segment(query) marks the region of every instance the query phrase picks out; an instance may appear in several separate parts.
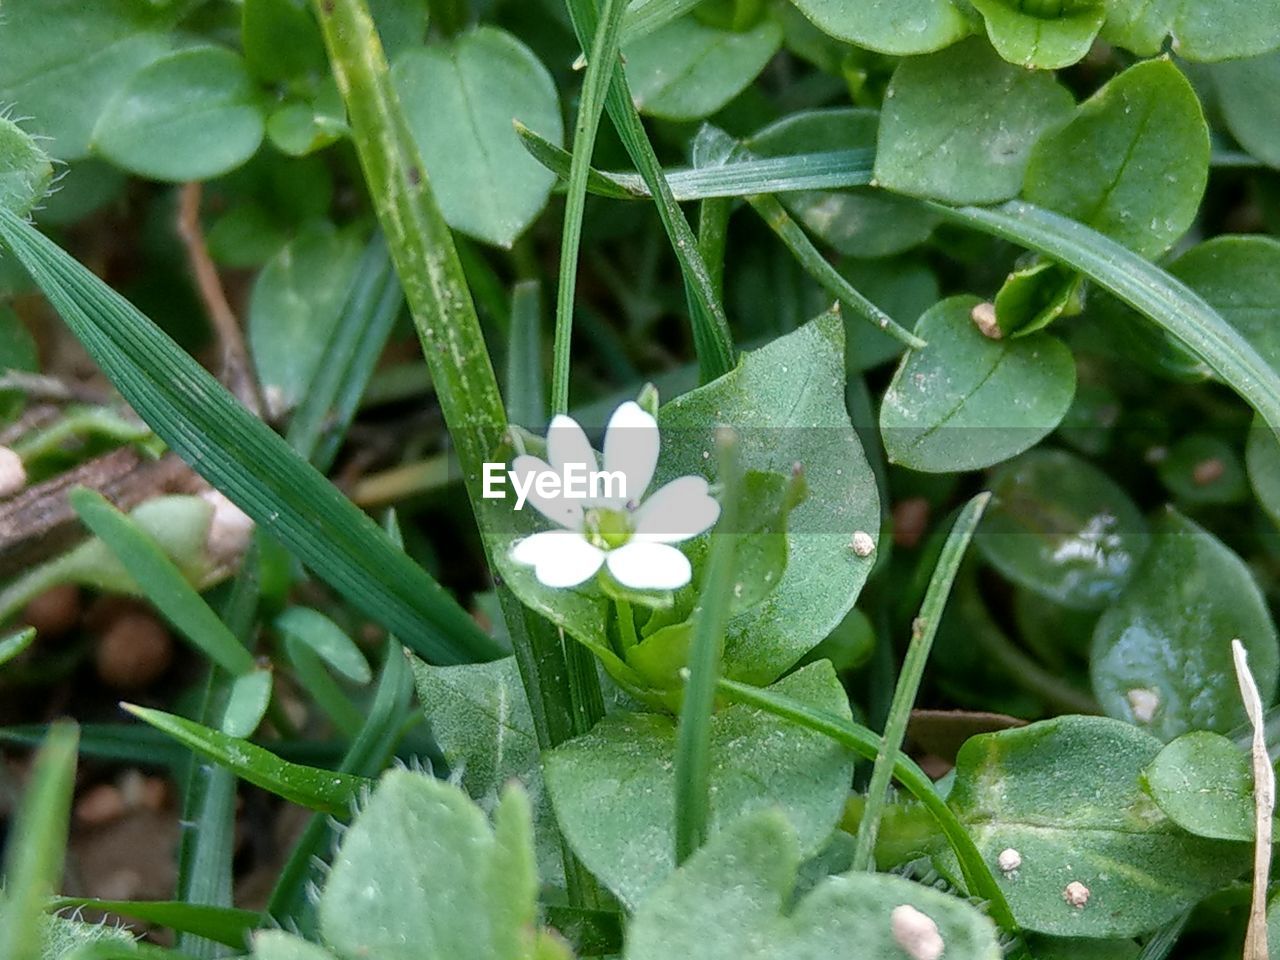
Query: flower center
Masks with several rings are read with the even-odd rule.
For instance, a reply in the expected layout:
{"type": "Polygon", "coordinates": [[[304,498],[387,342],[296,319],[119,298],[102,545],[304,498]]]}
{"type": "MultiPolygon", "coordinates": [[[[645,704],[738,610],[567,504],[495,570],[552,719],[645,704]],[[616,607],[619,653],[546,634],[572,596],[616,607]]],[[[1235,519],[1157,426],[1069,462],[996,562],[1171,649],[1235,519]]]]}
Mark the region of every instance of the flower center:
{"type": "Polygon", "coordinates": [[[628,514],[624,511],[598,507],[586,510],[584,518],[584,534],[589,543],[603,550],[611,550],[622,546],[629,540],[633,532],[628,514]]]}

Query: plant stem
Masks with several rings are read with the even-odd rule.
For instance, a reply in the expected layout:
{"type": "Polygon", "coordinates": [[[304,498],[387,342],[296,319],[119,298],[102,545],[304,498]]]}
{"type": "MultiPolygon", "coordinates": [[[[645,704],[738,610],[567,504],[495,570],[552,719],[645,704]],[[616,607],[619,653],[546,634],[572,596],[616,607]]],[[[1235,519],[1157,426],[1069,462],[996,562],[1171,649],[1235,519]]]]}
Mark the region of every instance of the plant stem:
{"type": "Polygon", "coordinates": [[[732,200],[725,198],[711,198],[701,202],[699,210],[699,224],[698,243],[699,251],[707,267],[714,293],[718,299],[723,300],[723,281],[727,243],[727,228],[733,205],[732,200]]]}
{"type": "Polygon", "coordinates": [[[620,635],[622,646],[621,654],[625,657],[628,650],[637,645],[638,641],[631,606],[628,601],[621,599],[614,600],[619,624],[620,635]]]}
{"type": "Polygon", "coordinates": [[[719,459],[719,480],[722,486],[721,513],[712,541],[705,579],[695,614],[689,656],[688,677],[683,696],[675,747],[675,857],[678,864],[683,862],[705,842],[709,817],[711,725],[735,570],[739,484],[738,439],[726,428],[718,433],[719,459]]]}
{"type": "Polygon", "coordinates": [[[882,749],[876,759],[867,795],[867,806],[858,831],[852,866],[853,870],[873,870],[875,843],[886,800],[886,794],[937,629],[960,564],[990,498],[990,493],[982,493],[968,502],[953,527],[940,556],[921,607],[920,614],[912,626],[912,635],[892,701],[885,729],[882,749]]]}
{"type": "Polygon", "coordinates": [[[552,413],[568,413],[571,342],[578,262],[586,194],[586,183],[606,94],[617,60],[622,17],[627,7],[626,0],[603,0],[601,14],[591,43],[575,129],[562,235],[553,355],[552,413]]]}

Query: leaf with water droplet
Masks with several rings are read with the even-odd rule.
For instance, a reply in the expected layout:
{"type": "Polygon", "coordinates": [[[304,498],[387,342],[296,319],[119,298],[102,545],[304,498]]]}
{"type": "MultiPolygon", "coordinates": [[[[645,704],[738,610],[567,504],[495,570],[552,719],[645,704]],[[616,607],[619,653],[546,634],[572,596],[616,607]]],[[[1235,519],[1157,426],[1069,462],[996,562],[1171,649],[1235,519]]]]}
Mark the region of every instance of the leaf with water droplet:
{"type": "Polygon", "coordinates": [[[1242,639],[1264,700],[1270,702],[1280,670],[1280,646],[1265,600],[1243,561],[1212,534],[1177,512],[1170,511],[1153,526],[1151,546],[1121,596],[1100,616],[1092,643],[1091,673],[1096,696],[1108,715],[1141,724],[1160,739],[1169,740],[1194,729],[1224,732],[1246,720],[1235,679],[1229,642],[1235,638],[1242,639]],[[1155,704],[1134,700],[1133,691],[1151,691],[1155,704]]]}

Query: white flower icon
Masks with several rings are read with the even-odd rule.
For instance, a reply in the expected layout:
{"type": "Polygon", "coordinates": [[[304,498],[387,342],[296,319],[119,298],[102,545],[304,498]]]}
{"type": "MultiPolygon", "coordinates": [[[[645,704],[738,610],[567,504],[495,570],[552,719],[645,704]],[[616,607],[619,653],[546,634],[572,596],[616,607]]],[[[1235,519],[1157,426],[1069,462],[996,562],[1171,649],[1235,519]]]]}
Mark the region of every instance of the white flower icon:
{"type": "MultiPolygon", "coordinates": [[[[545,497],[531,491],[528,502],[562,529],[534,534],[515,543],[511,555],[516,562],[534,566],[537,579],[547,587],[568,588],[584,583],[604,566],[621,585],[636,589],[675,589],[688,583],[692,576],[690,561],[673,544],[692,538],[714,526],[721,506],[710,494],[704,477],[688,475],[669,482],[644,501],[643,497],[656,470],[660,441],[656,420],[635,402],[627,401],[613,413],[605,433],[603,456],[605,473],[619,472],[624,476],[626,497],[567,498],[563,496],[545,497]]],[[[546,439],[549,463],[528,454],[517,457],[511,472],[522,478],[552,470],[562,474],[566,464],[585,465],[586,471],[596,471],[596,456],[581,426],[569,416],[558,415],[551,422],[546,439]]]]}

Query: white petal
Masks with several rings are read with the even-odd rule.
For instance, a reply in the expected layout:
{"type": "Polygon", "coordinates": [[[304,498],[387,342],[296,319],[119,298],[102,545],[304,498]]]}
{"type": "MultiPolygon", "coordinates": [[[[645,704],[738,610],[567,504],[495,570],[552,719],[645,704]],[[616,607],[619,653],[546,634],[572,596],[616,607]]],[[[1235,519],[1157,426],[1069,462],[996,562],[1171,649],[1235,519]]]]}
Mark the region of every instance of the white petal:
{"type": "Polygon", "coordinates": [[[567,415],[559,414],[552,419],[547,434],[547,445],[548,459],[558,473],[563,474],[563,469],[566,464],[583,464],[588,472],[597,470],[597,462],[595,453],[583,429],[577,422],[567,415]]]}
{"type": "Polygon", "coordinates": [[[675,589],[688,583],[692,576],[690,562],[677,548],[659,543],[633,540],[623,546],[608,553],[606,560],[609,571],[618,582],[634,589],[675,589]]]}
{"type": "Polygon", "coordinates": [[[512,558],[518,563],[534,566],[537,579],[546,586],[558,588],[571,587],[583,583],[597,572],[604,561],[604,552],[590,544],[579,534],[568,531],[548,531],[532,535],[517,542],[512,550],[512,558]]]}
{"type": "Polygon", "coordinates": [[[695,536],[711,528],[719,518],[720,504],[708,493],[708,483],[703,477],[690,475],[679,478],[666,484],[645,501],[632,516],[637,538],[662,543],[680,542],[695,536]]]}
{"type": "Polygon", "coordinates": [[[634,401],[627,401],[617,408],[609,421],[604,440],[604,468],[606,472],[620,471],[626,476],[625,495],[621,502],[640,502],[653,477],[659,454],[660,438],[656,420],[634,401]]]}
{"type": "MultiPolygon", "coordinates": [[[[535,482],[529,488],[526,505],[531,505],[550,520],[560,526],[573,530],[580,530],[583,525],[583,508],[581,500],[566,498],[561,496],[545,497],[538,495],[535,482]]],[[[517,457],[512,466],[512,471],[516,476],[522,488],[530,482],[529,478],[545,472],[553,472],[551,467],[540,458],[526,454],[517,457]]],[[[516,496],[515,490],[510,490],[507,497],[514,505],[516,496]]]]}

